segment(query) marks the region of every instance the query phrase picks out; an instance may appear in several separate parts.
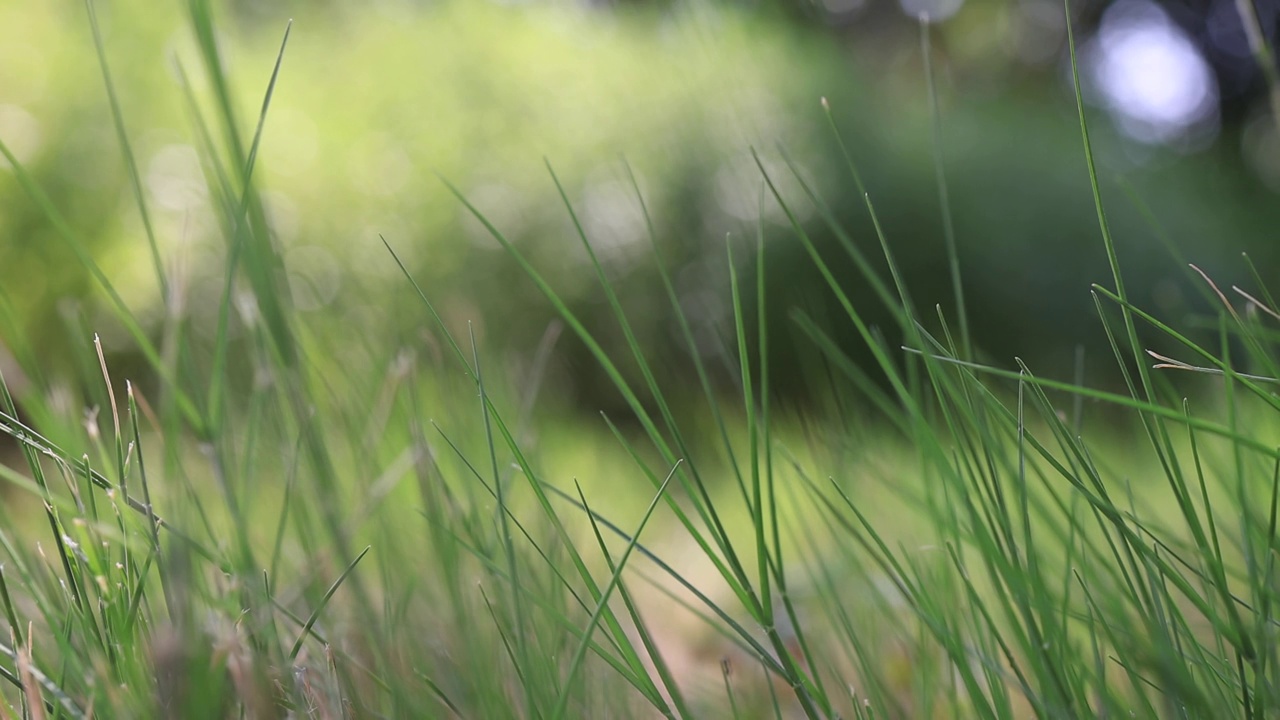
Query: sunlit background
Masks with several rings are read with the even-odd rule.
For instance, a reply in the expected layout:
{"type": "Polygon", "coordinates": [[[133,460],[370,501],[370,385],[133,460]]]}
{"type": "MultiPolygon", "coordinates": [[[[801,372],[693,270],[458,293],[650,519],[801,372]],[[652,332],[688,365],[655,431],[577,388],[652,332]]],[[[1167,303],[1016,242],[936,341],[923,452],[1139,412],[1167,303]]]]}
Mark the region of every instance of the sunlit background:
{"type": "Polygon", "coordinates": [[[1280,268],[1280,71],[1276,67],[1278,0],[0,0],[0,375],[0,481],[0,627],[0,704],[53,714],[81,702],[97,717],[249,715],[432,717],[459,700],[467,717],[622,717],[623,704],[687,686],[704,718],[723,695],[742,717],[783,717],[777,697],[806,698],[826,673],[844,717],[889,717],[941,717],[969,706],[975,715],[1176,713],[1205,716],[1234,702],[1258,717],[1280,702],[1268,651],[1275,521],[1275,300],[1265,289],[1280,268]],[[1130,373],[1144,349],[1250,373],[1224,382],[1211,366],[1130,373]],[[1115,264],[1131,304],[1173,329],[1121,328],[1115,264]],[[916,320],[955,356],[925,364],[916,320]]]}
{"type": "MultiPolygon", "coordinates": [[[[1091,359],[1105,347],[1088,288],[1108,276],[1084,163],[1071,83],[1064,9],[1057,0],[757,0],[753,2],[484,2],[224,2],[217,7],[239,138],[218,137],[200,118],[218,107],[220,89],[202,86],[197,49],[176,5],[120,0],[93,3],[160,254],[153,259],[114,126],[85,7],[77,3],[0,4],[0,137],[43,195],[34,199],[5,161],[0,172],[0,288],[7,311],[0,357],[19,356],[27,367],[59,367],[59,348],[97,331],[119,364],[140,363],[131,339],[104,309],[106,301],[39,205],[46,200],[85,243],[126,304],[158,335],[167,309],[180,308],[197,338],[214,333],[228,251],[211,202],[209,156],[249,143],[287,22],[293,20],[255,171],[295,304],[333,367],[364,363],[387,346],[431,344],[421,309],[381,239],[394,247],[455,330],[471,329],[518,382],[540,343],[557,342],[549,370],[553,401],[586,411],[619,402],[581,345],[557,332],[554,310],[487,230],[445,186],[450,182],[540,269],[595,332],[618,348],[622,341],[548,166],[669,383],[686,382],[691,351],[727,369],[728,262],[748,267],[758,220],[764,229],[781,394],[803,403],[805,346],[786,331],[793,307],[821,317],[834,301],[792,236],[787,214],[764,187],[761,166],[819,245],[836,247],[805,187],[813,189],[870,256],[880,247],[818,100],[826,97],[919,302],[955,317],[935,177],[935,148],[947,178],[974,336],[988,361],[1008,365],[1017,354],[1049,373],[1070,373],[1080,346],[1091,359]],[[919,20],[928,19],[941,120],[935,146],[919,20]],[[682,340],[655,267],[671,269],[677,300],[693,325],[694,347],[682,340]],[[171,281],[166,291],[157,285],[157,261],[171,281]]],[[[1266,273],[1280,260],[1274,232],[1280,219],[1280,135],[1240,2],[1070,2],[1102,185],[1136,300],[1166,316],[1185,317],[1201,309],[1181,270],[1191,261],[1228,283],[1249,276],[1241,251],[1266,273]]],[[[1274,42],[1280,2],[1253,3],[1263,35],[1274,42]]],[[[837,325],[832,331],[855,356],[862,350],[850,331],[837,325]]],[[[238,328],[253,321],[255,308],[240,302],[238,328]]],[[[849,280],[853,297],[871,304],[871,292],[849,280]]]]}

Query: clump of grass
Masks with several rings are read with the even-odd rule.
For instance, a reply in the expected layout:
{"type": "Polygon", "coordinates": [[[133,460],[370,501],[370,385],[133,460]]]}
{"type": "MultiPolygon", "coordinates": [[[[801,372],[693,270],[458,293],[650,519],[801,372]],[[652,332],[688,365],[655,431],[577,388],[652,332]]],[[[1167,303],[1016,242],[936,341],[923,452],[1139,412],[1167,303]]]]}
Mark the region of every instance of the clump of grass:
{"type": "MultiPolygon", "coordinates": [[[[188,95],[229,257],[213,346],[198,346],[158,250],[153,261],[169,312],[155,341],[11,153],[0,144],[20,183],[93,275],[120,325],[131,332],[157,381],[149,392],[114,377],[100,346],[87,341],[77,362],[86,397],[60,402],[57,381],[39,376],[17,402],[0,376],[0,429],[17,441],[24,469],[0,468],[17,494],[0,509],[0,599],[9,633],[0,643],[0,709],[27,717],[647,717],[884,717],[1271,716],[1279,706],[1275,609],[1280,453],[1273,444],[1276,304],[1264,286],[1234,290],[1255,312],[1240,313],[1207,277],[1200,279],[1221,301],[1218,348],[1204,348],[1130,301],[1113,248],[1079,91],[1081,138],[1114,285],[1092,290],[1129,393],[1117,394],[978,362],[966,325],[955,229],[946,221],[959,333],[941,308],[928,320],[915,305],[851,156],[844,158],[869,210],[871,228],[845,229],[797,171],[794,177],[893,318],[905,348],[865,321],[761,161],[762,195],[777,203],[888,382],[882,386],[841,353],[816,319],[794,311],[795,328],[811,342],[829,393],[857,398],[882,416],[897,445],[836,429],[810,435],[772,406],[763,219],[747,244],[731,237],[727,248],[739,395],[719,394],[696,352],[692,362],[716,441],[709,446],[672,407],[613,287],[553,170],[549,174],[630,348],[630,358],[611,358],[521,251],[452,185],[445,185],[521,266],[611,378],[642,431],[637,436],[602,418],[630,471],[650,482],[649,503],[627,523],[616,521],[603,483],[551,476],[540,444],[526,442],[508,404],[528,408],[539,387],[505,388],[473,338],[454,338],[408,270],[400,265],[447,357],[431,365],[408,345],[369,349],[377,370],[334,378],[308,358],[336,340],[308,336],[282,281],[282,266],[253,176],[284,44],[249,142],[243,140],[207,1],[188,5],[202,72],[214,92],[212,118],[188,95]],[[1130,410],[1144,440],[1126,446],[1085,423],[1086,400],[1130,410]],[[1206,409],[1177,395],[1171,369],[1219,375],[1222,400],[1206,409]],[[1177,341],[1192,360],[1146,356],[1137,336],[1143,323],[1177,341]],[[873,233],[891,274],[880,278],[853,233],[873,233]],[[709,570],[696,573],[662,546],[693,548],[709,570]],[[628,384],[618,363],[638,366],[643,385],[628,384]]],[[[120,146],[133,176],[136,165],[90,2],[89,15],[120,146]]],[[[695,344],[662,258],[655,256],[666,299],[685,341],[695,344]]],[[[936,132],[940,211],[950,217],[940,131],[936,132]]],[[[134,193],[145,224],[147,204],[135,176],[134,193]]],[[[6,340],[27,358],[21,337],[6,340]]]]}

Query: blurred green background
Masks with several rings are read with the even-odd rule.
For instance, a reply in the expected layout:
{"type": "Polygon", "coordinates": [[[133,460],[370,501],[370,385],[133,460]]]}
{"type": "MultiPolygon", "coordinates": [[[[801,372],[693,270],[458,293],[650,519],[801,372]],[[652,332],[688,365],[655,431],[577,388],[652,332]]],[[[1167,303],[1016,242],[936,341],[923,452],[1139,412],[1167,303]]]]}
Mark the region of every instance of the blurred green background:
{"type": "MultiPolygon", "coordinates": [[[[440,357],[439,342],[379,235],[395,248],[456,333],[471,327],[513,383],[529,376],[538,343],[558,342],[547,366],[548,400],[585,411],[617,410],[621,403],[583,346],[556,329],[554,310],[529,279],[440,181],[449,180],[519,247],[613,351],[626,347],[543,161],[550,162],[668,387],[695,383],[689,353],[700,353],[723,383],[733,382],[726,242],[744,270],[752,259],[757,219],[765,230],[776,386],[784,399],[807,402],[810,346],[789,324],[793,310],[834,318],[834,301],[764,187],[751,148],[871,318],[875,302],[787,165],[791,162],[870,257],[880,257],[879,243],[818,100],[826,96],[920,307],[938,304],[955,320],[935,173],[933,129],[916,13],[931,12],[941,145],[971,321],[982,357],[1004,367],[1020,356],[1042,373],[1070,377],[1079,346],[1095,384],[1116,381],[1088,286],[1110,281],[1085,167],[1068,69],[1062,5],[1050,0],[798,0],[767,2],[523,2],[382,0],[371,2],[214,2],[241,140],[250,138],[287,21],[294,22],[254,173],[316,360],[335,370],[366,366],[396,346],[411,346],[440,357]],[[697,342],[687,347],[656,271],[658,261],[669,270],[697,342]],[[653,222],[653,245],[627,169],[633,171],[653,222]]],[[[1194,261],[1222,285],[1252,286],[1244,251],[1266,277],[1278,260],[1280,145],[1263,81],[1231,3],[1123,2],[1072,2],[1101,179],[1132,298],[1175,323],[1206,310],[1182,263],[1194,261]]],[[[150,333],[161,337],[166,307],[116,134],[83,3],[0,1],[0,137],[78,235],[150,333]]],[[[93,3],[170,287],[168,305],[182,309],[196,342],[214,334],[228,248],[211,203],[211,154],[226,153],[227,138],[202,138],[199,117],[213,107],[218,89],[199,86],[198,53],[181,4],[119,0],[93,3]]],[[[121,375],[146,380],[142,360],[81,264],[6,163],[0,170],[0,344],[30,372],[58,372],[67,346],[99,333],[121,375]]],[[[830,327],[851,354],[866,356],[848,327],[830,327]]],[[[1258,4],[1263,28],[1275,36],[1276,3],[1258,4]]],[[[237,324],[250,322],[254,310],[241,306],[237,324]]]]}

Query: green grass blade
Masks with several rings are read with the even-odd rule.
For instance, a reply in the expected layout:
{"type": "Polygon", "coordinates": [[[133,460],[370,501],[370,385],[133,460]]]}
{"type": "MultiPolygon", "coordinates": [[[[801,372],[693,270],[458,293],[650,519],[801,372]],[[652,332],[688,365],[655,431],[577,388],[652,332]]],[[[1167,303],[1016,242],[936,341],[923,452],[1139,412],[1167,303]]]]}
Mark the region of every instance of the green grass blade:
{"type": "Polygon", "coordinates": [[[290,660],[295,660],[301,649],[303,642],[314,626],[329,601],[348,576],[352,573],[358,564],[370,550],[372,546],[367,546],[351,562],[325,592],[320,602],[302,625],[302,630],[292,646],[289,653],[290,660]]]}
{"type": "Polygon", "coordinates": [[[659,487],[657,492],[649,504],[628,545],[619,557],[617,564],[590,617],[582,637],[570,660],[563,690],[550,715],[554,720],[558,720],[564,716],[570,697],[570,690],[585,658],[589,640],[607,608],[607,604],[613,592],[620,582],[622,573],[639,540],[641,534],[678,469],[678,462],[668,474],[659,487]]]}
{"type": "Polygon", "coordinates": [[[107,94],[114,127],[128,174],[137,207],[148,243],[154,270],[159,285],[162,301],[166,303],[171,302],[167,280],[149,210],[146,201],[136,160],[125,124],[121,107],[109,67],[98,20],[94,0],[84,0],[105,90],[107,94]]]}

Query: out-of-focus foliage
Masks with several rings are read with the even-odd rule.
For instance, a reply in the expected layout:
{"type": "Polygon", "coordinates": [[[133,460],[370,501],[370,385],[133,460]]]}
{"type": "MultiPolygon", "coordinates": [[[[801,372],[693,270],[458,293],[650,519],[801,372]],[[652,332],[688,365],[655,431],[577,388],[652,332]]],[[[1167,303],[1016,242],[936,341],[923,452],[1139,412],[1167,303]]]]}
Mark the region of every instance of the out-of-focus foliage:
{"type": "MultiPolygon", "coordinates": [[[[1079,127],[1068,101],[1054,91],[1013,96],[966,98],[960,87],[944,108],[944,155],[970,319],[979,349],[992,361],[1007,366],[1019,355],[1040,371],[1068,378],[1074,370],[1077,345],[1086,350],[1088,368],[1104,366],[1112,357],[1089,291],[1092,283],[1112,286],[1079,140],[1079,127]]],[[[1218,310],[1203,300],[1204,283],[1194,282],[1185,263],[1196,263],[1223,285],[1256,286],[1239,254],[1245,251],[1263,272],[1280,262],[1270,230],[1280,219],[1276,195],[1249,175],[1234,147],[1220,146],[1187,156],[1172,150],[1139,149],[1095,123],[1094,138],[1104,199],[1121,258],[1127,264],[1130,295],[1139,304],[1183,324],[1194,314],[1210,319],[1218,310]]],[[[850,140],[887,238],[926,318],[935,318],[934,304],[940,304],[955,332],[958,326],[946,261],[943,224],[936,190],[929,128],[923,117],[885,113],[879,116],[878,133],[850,140]]],[[[770,252],[777,325],[797,305],[816,317],[837,316],[835,302],[796,243],[777,242],[770,252]]],[[[837,212],[866,255],[879,258],[879,243],[865,208],[848,182],[838,192],[837,212]]],[[[854,280],[845,286],[863,309],[877,303],[865,283],[854,280]]],[[[843,252],[833,237],[819,241],[839,266],[843,252]]],[[[840,328],[854,351],[852,328],[840,328]]],[[[1120,379],[1110,375],[1093,378],[1096,383],[1120,379]]],[[[885,338],[895,349],[903,338],[885,338]]],[[[847,277],[857,277],[847,261],[847,277]]]]}
{"type": "MultiPolygon", "coordinates": [[[[408,288],[377,237],[382,234],[396,247],[452,322],[474,321],[486,343],[522,345],[537,339],[552,315],[495,242],[446,190],[436,174],[457,185],[539,265],[558,277],[571,300],[596,293],[587,261],[542,162],[549,158],[607,266],[622,275],[649,254],[647,230],[620,158],[631,161],[662,239],[681,265],[700,254],[703,240],[718,248],[726,221],[758,192],[747,148],[781,141],[802,156],[814,155],[814,127],[797,121],[796,108],[817,105],[818,74],[846,83],[834,46],[812,44],[764,21],[734,14],[622,15],[551,6],[522,9],[459,1],[420,8],[387,4],[346,11],[305,12],[296,21],[266,125],[257,177],[267,193],[269,217],[294,281],[296,305],[330,326],[395,324],[394,299],[408,288]]],[[[65,8],[6,6],[2,46],[20,60],[3,84],[4,136],[76,231],[82,233],[137,313],[159,323],[162,306],[117,145],[85,18],[65,8]]],[[[196,61],[178,16],[137,1],[100,7],[106,45],[163,255],[197,332],[212,332],[222,287],[224,247],[209,208],[208,177],[175,67],[196,61]]],[[[53,313],[63,299],[94,295],[38,209],[6,174],[0,186],[5,211],[0,280],[22,323],[20,336],[60,340],[53,313]]],[[[246,134],[250,129],[285,24],[241,21],[222,37],[246,134]]],[[[193,88],[203,113],[210,112],[208,88],[193,88]]],[[[416,310],[402,321],[422,323],[416,310]]]]}
{"type": "MultiPolygon", "coordinates": [[[[382,234],[397,249],[456,332],[471,322],[484,346],[526,358],[554,315],[535,287],[436,176],[453,182],[545,274],[598,335],[623,347],[582,246],[542,162],[548,158],[633,319],[635,331],[671,381],[689,376],[686,349],[657,276],[646,224],[621,158],[633,166],[654,224],[654,234],[703,353],[715,362],[729,318],[725,240],[730,233],[740,262],[750,258],[756,219],[763,217],[777,334],[787,337],[793,307],[823,317],[833,298],[791,237],[786,217],[765,191],[751,148],[838,269],[840,253],[783,159],[782,148],[870,257],[880,256],[879,245],[817,101],[827,96],[919,301],[941,304],[954,318],[934,175],[930,116],[919,52],[898,42],[918,32],[906,16],[898,18],[892,47],[847,47],[826,32],[800,29],[765,10],[706,4],[595,9],[571,4],[383,3],[355,6],[299,4],[255,173],[292,282],[293,299],[335,367],[366,361],[364,344],[343,342],[345,328],[373,330],[390,343],[431,343],[420,308],[399,309],[410,291],[378,238],[382,234]]],[[[953,17],[938,46],[943,155],[979,346],[1004,363],[1016,353],[1065,372],[1079,343],[1105,348],[1090,318],[1089,283],[1107,279],[1069,88],[1048,72],[1039,83],[994,81],[974,48],[992,42],[977,5],[953,17]]],[[[165,312],[113,129],[83,7],[9,3],[0,9],[0,133],[143,318],[158,332],[165,312]]],[[[196,63],[193,44],[176,8],[128,0],[99,6],[105,44],[173,290],[197,337],[213,333],[228,250],[210,207],[209,178],[195,118],[214,111],[209,87],[191,88],[199,112],[187,108],[176,67],[196,63]]],[[[1180,271],[1155,238],[1163,231],[1197,262],[1221,273],[1246,248],[1264,265],[1274,259],[1267,232],[1278,219],[1273,196],[1249,175],[1234,146],[1191,152],[1137,146],[1097,129],[1107,198],[1137,298],[1174,315],[1194,308],[1180,271]],[[1160,231],[1124,198],[1119,175],[1148,203],[1160,231]]],[[[89,307],[84,324],[124,349],[131,343],[97,312],[102,300],[39,211],[8,173],[0,173],[0,284],[19,321],[13,337],[34,338],[48,352],[68,340],[58,310],[89,307]]],[[[243,134],[250,135],[285,24],[280,6],[225,8],[222,42],[243,134]]],[[[567,340],[552,377],[595,407],[609,403],[604,381],[582,349],[567,340]]],[[[807,344],[775,342],[780,387],[797,374],[807,344]]],[[[851,272],[846,279],[860,303],[873,300],[851,272]]]]}
{"type": "MultiPolygon", "coordinates": [[[[1040,78],[1055,70],[1066,42],[1064,5],[1070,10],[1078,37],[1095,46],[1099,34],[1109,34],[1120,26],[1153,28],[1158,21],[1186,42],[1174,52],[1195,54],[1208,72],[1215,114],[1220,114],[1228,130],[1241,128],[1268,100],[1268,76],[1257,61],[1251,33],[1274,48],[1280,36],[1280,4],[1267,0],[1079,0],[1066,3],[1054,0],[896,0],[881,3],[864,0],[757,0],[787,10],[796,20],[813,28],[823,28],[850,46],[873,47],[877,55],[893,48],[910,50],[910,31],[904,32],[901,16],[923,14],[942,24],[942,33],[954,47],[962,64],[981,69],[989,85],[1040,78]],[[1251,9],[1252,17],[1242,20],[1241,11],[1251,9]]],[[[1158,67],[1170,48],[1158,34],[1144,33],[1133,49],[1146,53],[1152,76],[1169,75],[1170,67],[1158,67]]],[[[615,0],[644,4],[648,0],[615,0]]],[[[1104,44],[1120,39],[1113,34],[1104,44]]]]}

